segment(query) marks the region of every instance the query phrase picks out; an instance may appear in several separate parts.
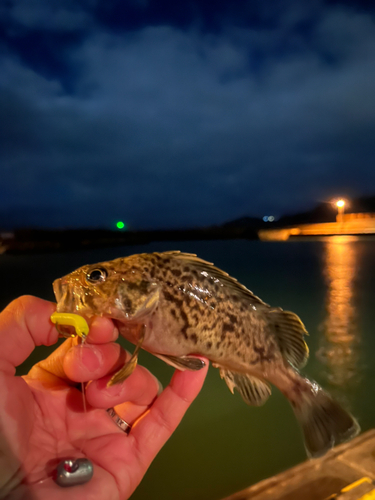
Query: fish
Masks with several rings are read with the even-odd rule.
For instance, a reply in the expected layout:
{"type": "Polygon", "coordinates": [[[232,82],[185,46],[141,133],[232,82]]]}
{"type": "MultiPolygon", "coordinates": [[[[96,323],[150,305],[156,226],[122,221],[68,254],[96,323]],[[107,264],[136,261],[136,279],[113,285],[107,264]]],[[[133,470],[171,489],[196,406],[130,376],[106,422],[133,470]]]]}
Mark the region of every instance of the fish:
{"type": "Polygon", "coordinates": [[[146,350],[179,370],[199,370],[204,366],[199,354],[209,359],[213,367],[217,368],[232,393],[237,390],[247,405],[262,406],[271,394],[271,385],[275,386],[288,400],[302,429],[307,456],[314,458],[320,457],[337,444],[351,439],[361,431],[356,419],[315,382],[300,374],[308,359],[309,351],[304,338],[307,333],[305,326],[295,313],[268,305],[238,281],[217,267],[193,254],[176,251],[137,254],[91,265],[85,265],[53,283],[58,312],[76,313],[88,318],[103,316],[113,320],[121,335],[137,346],[131,358],[111,379],[108,385],[120,383],[130,375],[136,366],[140,349],[146,350]]]}

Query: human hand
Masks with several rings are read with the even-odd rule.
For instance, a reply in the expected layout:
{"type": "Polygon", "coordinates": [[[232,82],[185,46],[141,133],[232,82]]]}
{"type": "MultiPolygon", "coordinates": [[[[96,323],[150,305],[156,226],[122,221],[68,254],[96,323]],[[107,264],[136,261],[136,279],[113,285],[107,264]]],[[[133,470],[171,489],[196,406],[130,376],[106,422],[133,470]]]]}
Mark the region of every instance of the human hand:
{"type": "Polygon", "coordinates": [[[208,364],[198,372],[175,372],[168,387],[158,395],[160,387],[156,378],[143,367],[137,366],[132,375],[121,384],[106,388],[110,373],[117,370],[130,356],[115,341],[118,334],[109,318],[95,318],[85,345],[76,346],[76,339],[68,339],[46,359],[34,366],[26,377],[15,377],[15,368],[25,360],[37,345],[52,345],[58,341],[58,333],[49,318],[55,309],[55,304],[33,297],[25,296],[13,301],[0,315],[0,497],[12,500],[23,498],[64,500],[103,499],[123,500],[129,498],[141,480],[152,461],[178,425],[188,407],[200,391],[207,372],[208,364]],[[59,487],[52,479],[52,471],[59,461],[68,458],[87,457],[94,465],[94,476],[88,483],[67,489],[59,487]],[[128,436],[114,423],[105,410],[114,406],[120,417],[133,426],[128,436]],[[83,401],[78,382],[91,382],[86,387],[87,411],[83,410],[83,401]]]}

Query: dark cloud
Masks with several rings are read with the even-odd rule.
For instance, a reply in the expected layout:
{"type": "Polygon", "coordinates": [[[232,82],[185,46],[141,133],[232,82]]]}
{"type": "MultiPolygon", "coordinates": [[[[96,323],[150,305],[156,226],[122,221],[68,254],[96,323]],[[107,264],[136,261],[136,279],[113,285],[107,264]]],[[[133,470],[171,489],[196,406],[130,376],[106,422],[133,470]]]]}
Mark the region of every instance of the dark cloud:
{"type": "Polygon", "coordinates": [[[243,15],[228,2],[210,10],[207,2],[186,4],[190,14],[170,15],[169,23],[164,22],[167,3],[140,1],[127,2],[144,23],[133,22],[132,30],[109,21],[121,7],[115,1],[100,23],[97,14],[105,9],[103,2],[54,2],[54,8],[45,0],[24,0],[0,8],[4,28],[0,62],[0,160],[4,172],[0,190],[0,211],[27,211],[34,224],[61,225],[107,225],[120,216],[136,227],[186,226],[217,223],[246,214],[280,213],[302,209],[335,194],[372,194],[374,185],[375,79],[375,24],[372,12],[339,3],[299,2],[291,0],[274,9],[274,2],[242,2],[243,15]],[[49,56],[39,56],[22,44],[33,35],[42,46],[50,42],[49,56]]]}

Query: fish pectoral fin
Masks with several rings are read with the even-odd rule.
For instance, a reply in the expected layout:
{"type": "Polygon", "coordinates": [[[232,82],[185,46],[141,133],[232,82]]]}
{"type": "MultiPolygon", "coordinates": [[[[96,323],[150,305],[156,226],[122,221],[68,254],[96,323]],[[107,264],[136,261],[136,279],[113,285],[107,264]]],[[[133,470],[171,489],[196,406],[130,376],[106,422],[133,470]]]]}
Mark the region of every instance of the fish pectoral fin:
{"type": "Polygon", "coordinates": [[[148,296],[146,300],[142,304],[132,317],[132,321],[140,322],[144,317],[152,314],[158,306],[160,297],[160,289],[156,288],[152,294],[148,296]]]}
{"type": "Polygon", "coordinates": [[[168,364],[181,371],[189,370],[192,371],[197,371],[203,368],[205,365],[204,361],[196,357],[190,356],[185,356],[177,357],[168,355],[154,354],[154,355],[168,364]]]}
{"type": "Polygon", "coordinates": [[[296,368],[302,368],[307,362],[309,351],[308,347],[303,337],[308,334],[303,323],[297,315],[291,312],[283,310],[279,308],[271,308],[267,313],[267,319],[270,323],[280,348],[282,354],[286,360],[296,368]]]}
{"type": "Polygon", "coordinates": [[[138,362],[138,355],[142,345],[145,336],[146,326],[142,325],[140,334],[138,342],[134,351],[130,359],[121,369],[117,371],[107,383],[107,387],[109,387],[122,382],[128,378],[132,374],[136,367],[138,362]]]}
{"type": "Polygon", "coordinates": [[[138,356],[136,357],[135,357],[131,356],[133,357],[119,370],[114,374],[107,384],[107,387],[109,387],[122,382],[128,378],[133,372],[137,365],[138,360],[138,356]]]}
{"type": "Polygon", "coordinates": [[[225,381],[229,389],[233,394],[235,389],[239,392],[242,398],[248,405],[259,406],[263,405],[267,400],[271,393],[271,388],[269,384],[254,376],[246,374],[235,372],[220,368],[220,375],[225,381]]]}

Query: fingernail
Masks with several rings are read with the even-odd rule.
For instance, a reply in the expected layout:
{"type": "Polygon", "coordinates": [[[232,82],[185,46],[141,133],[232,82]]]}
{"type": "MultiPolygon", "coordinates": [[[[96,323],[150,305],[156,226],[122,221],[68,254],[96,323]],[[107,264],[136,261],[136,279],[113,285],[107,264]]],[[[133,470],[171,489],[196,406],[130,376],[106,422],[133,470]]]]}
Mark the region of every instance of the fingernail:
{"type": "Polygon", "coordinates": [[[160,381],[155,377],[156,381],[157,381],[158,385],[159,386],[157,395],[159,396],[164,389],[164,388],[160,381]]]}
{"type": "Polygon", "coordinates": [[[82,363],[88,371],[93,372],[97,370],[100,366],[102,362],[102,355],[100,351],[95,347],[90,345],[81,346],[81,351],[80,355],[82,363]]]}
{"type": "Polygon", "coordinates": [[[106,391],[107,394],[113,397],[123,395],[121,394],[125,391],[123,383],[116,384],[112,386],[107,387],[108,379],[103,385],[103,387],[99,387],[99,383],[98,385],[98,389],[99,388],[106,391]]]}
{"type": "MultiPolygon", "coordinates": [[[[101,317],[95,317],[92,322],[90,326],[90,328],[93,327],[99,327],[97,328],[103,327],[103,318],[101,317]]],[[[118,333],[118,329],[112,324],[113,327],[112,332],[112,340],[117,340],[119,334],[118,333]]],[[[108,318],[107,321],[110,321],[108,318]]]]}
{"type": "Polygon", "coordinates": [[[159,396],[164,389],[163,385],[161,383],[155,375],[154,375],[150,372],[149,372],[150,374],[154,379],[158,386],[158,390],[157,395],[159,396]]]}

